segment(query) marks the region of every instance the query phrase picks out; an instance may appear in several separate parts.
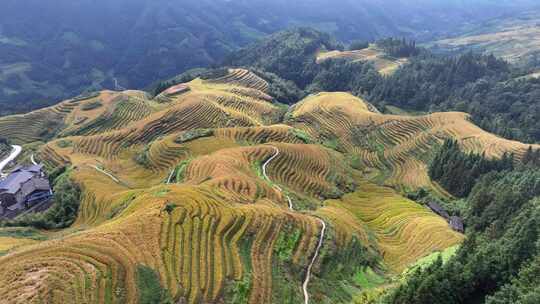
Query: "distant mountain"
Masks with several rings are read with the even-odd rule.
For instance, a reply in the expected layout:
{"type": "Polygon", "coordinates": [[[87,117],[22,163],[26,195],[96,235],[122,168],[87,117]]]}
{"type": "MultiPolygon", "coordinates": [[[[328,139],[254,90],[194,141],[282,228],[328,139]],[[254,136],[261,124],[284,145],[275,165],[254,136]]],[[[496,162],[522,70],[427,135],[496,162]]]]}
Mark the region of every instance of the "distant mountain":
{"type": "Polygon", "coordinates": [[[473,51],[482,53],[493,54],[513,63],[517,63],[526,66],[540,66],[540,10],[532,10],[525,13],[517,15],[504,16],[488,20],[477,25],[460,33],[459,32],[449,37],[425,44],[425,46],[438,53],[449,53],[453,54],[473,51]]]}
{"type": "Polygon", "coordinates": [[[522,10],[534,4],[533,1],[507,1],[494,4],[490,1],[431,1],[319,0],[314,1],[218,0],[159,0],[155,1],[137,0],[82,0],[76,1],[60,0],[53,2],[30,0],[4,0],[0,12],[0,102],[4,105],[0,110],[0,115],[37,108],[80,93],[85,90],[97,90],[105,88],[142,88],[159,79],[170,77],[193,67],[206,66],[219,62],[225,55],[238,48],[276,31],[295,26],[309,26],[334,34],[340,40],[362,39],[367,40],[385,36],[409,36],[424,40],[443,35],[466,23],[474,23],[496,16],[522,10]]]}

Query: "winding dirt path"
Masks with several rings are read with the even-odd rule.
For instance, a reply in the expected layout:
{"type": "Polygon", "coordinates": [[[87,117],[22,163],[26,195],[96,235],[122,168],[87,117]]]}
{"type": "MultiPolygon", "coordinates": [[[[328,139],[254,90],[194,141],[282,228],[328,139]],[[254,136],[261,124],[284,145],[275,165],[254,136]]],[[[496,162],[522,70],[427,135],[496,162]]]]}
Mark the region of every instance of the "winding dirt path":
{"type": "MultiPolygon", "coordinates": [[[[309,304],[309,297],[308,286],[311,276],[311,270],[319,255],[321,247],[322,247],[327,225],[321,218],[314,216],[322,225],[319,240],[314,254],[306,270],[306,276],[302,286],[304,297],[304,304],[309,304]]],[[[280,154],[280,150],[276,146],[271,146],[275,151],[274,155],[273,155],[263,164],[262,169],[262,173],[265,179],[271,181],[267,174],[267,166],[280,154]]],[[[285,195],[287,199],[289,205],[289,209],[295,212],[292,202],[291,198],[287,195],[285,195]]],[[[279,186],[275,185],[274,184],[274,188],[280,192],[283,192],[279,186]]]]}
{"type": "Polygon", "coordinates": [[[110,173],[109,173],[95,165],[90,165],[90,167],[94,168],[94,169],[103,174],[107,176],[115,182],[119,184],[122,184],[120,180],[110,173]]]}

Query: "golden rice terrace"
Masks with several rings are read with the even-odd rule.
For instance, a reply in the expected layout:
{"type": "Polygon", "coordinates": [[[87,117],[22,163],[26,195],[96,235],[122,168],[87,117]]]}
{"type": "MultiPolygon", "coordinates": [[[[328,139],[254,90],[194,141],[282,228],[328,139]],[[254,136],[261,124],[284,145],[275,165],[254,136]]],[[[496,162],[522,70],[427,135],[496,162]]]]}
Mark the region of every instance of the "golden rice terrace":
{"type": "Polygon", "coordinates": [[[0,228],[0,303],[166,303],[167,299],[175,303],[350,303],[354,297],[370,288],[357,279],[369,272],[384,279],[401,272],[421,258],[462,243],[464,236],[452,230],[446,221],[425,207],[400,195],[401,190],[422,187],[444,192],[427,174],[427,164],[431,152],[446,139],[456,139],[465,151],[473,151],[497,158],[509,151],[521,158],[529,145],[503,139],[482,130],[473,124],[465,113],[435,113],[423,116],[384,115],[362,100],[347,93],[322,93],[310,96],[288,109],[269,96],[268,83],[248,70],[236,69],[224,77],[208,80],[197,79],[174,87],[153,98],[140,91],[105,91],[26,114],[0,118],[0,133],[51,170],[65,166],[82,190],[82,199],[76,221],[70,228],[56,231],[36,231],[26,235],[15,228],[0,228]]]}

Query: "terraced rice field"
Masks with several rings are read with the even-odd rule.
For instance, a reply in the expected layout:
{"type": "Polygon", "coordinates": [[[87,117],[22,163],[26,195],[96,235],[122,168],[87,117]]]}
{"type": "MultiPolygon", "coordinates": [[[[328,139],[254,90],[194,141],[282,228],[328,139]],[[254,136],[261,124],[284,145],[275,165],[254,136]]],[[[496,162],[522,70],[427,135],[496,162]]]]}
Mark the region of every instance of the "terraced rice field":
{"type": "MultiPolygon", "coordinates": [[[[35,303],[45,300],[52,302],[73,303],[95,302],[126,303],[137,303],[137,290],[135,274],[135,265],[149,265],[159,274],[159,278],[175,298],[182,298],[191,303],[220,301],[224,288],[232,280],[241,280],[246,269],[239,254],[239,241],[248,235],[253,241],[249,249],[253,279],[249,298],[251,303],[271,303],[272,287],[271,271],[273,246],[281,228],[286,223],[296,226],[303,231],[301,239],[295,249],[293,262],[303,266],[317,243],[318,223],[309,216],[284,212],[282,207],[261,202],[254,204],[239,204],[231,200],[223,200],[221,192],[209,185],[193,186],[173,185],[152,187],[146,190],[130,190],[112,185],[107,178],[86,167],[75,170],[75,177],[85,184],[86,191],[94,187],[94,196],[88,199],[94,203],[83,202],[78,225],[98,225],[93,228],[58,241],[47,241],[6,256],[0,263],[0,275],[3,283],[0,290],[8,302],[20,302],[35,303]],[[100,214],[113,213],[111,220],[97,222],[90,220],[100,214]],[[98,200],[109,200],[109,204],[100,204],[105,210],[92,210],[98,200]],[[164,211],[166,205],[175,205],[171,212],[164,211]]],[[[272,196],[260,199],[270,202],[272,196]]]]}
{"type": "Polygon", "coordinates": [[[378,247],[382,254],[383,259],[388,268],[395,273],[399,273],[417,260],[434,252],[443,250],[454,245],[462,243],[463,235],[452,230],[446,221],[432,212],[426,207],[421,206],[400,196],[392,189],[375,185],[367,182],[361,182],[357,191],[346,195],[340,200],[327,201],[327,205],[336,208],[343,208],[352,213],[358,219],[367,226],[368,230],[375,236],[378,247]]]}
{"type": "MultiPolygon", "coordinates": [[[[392,189],[367,182],[345,161],[355,155],[363,166],[379,172],[378,181],[397,187],[415,187],[431,185],[426,173],[426,154],[446,138],[456,138],[467,151],[485,152],[487,156],[497,157],[508,151],[521,155],[529,146],[495,137],[475,127],[464,113],[441,113],[414,117],[380,114],[371,105],[347,93],[324,93],[308,97],[285,113],[266,93],[268,84],[251,72],[239,69],[220,79],[190,81],[179,92],[163,94],[152,100],[145,94],[137,91],[107,92],[85,99],[66,101],[56,107],[0,119],[0,130],[8,130],[10,139],[26,143],[41,140],[36,156],[52,169],[64,165],[71,167],[71,176],[82,188],[82,199],[77,220],[68,230],[52,233],[49,239],[0,238],[0,280],[0,303],[136,303],[140,302],[139,269],[147,269],[155,275],[157,282],[177,303],[226,303],[231,301],[233,291],[247,303],[272,303],[281,297],[285,284],[290,297],[301,298],[307,266],[314,260],[308,291],[310,303],[333,302],[319,289],[327,284],[325,271],[347,251],[362,249],[362,254],[381,255],[382,264],[370,265],[396,273],[430,253],[461,243],[463,236],[452,231],[444,220],[425,208],[400,196],[392,189]],[[58,130],[48,138],[38,132],[53,121],[58,130]],[[320,218],[328,225],[323,238],[320,218]],[[313,259],[320,240],[320,257],[313,259]],[[30,126],[22,132],[14,127],[26,125],[30,126]]],[[[358,285],[346,289],[354,293],[358,285]]]]}
{"type": "MultiPolygon", "coordinates": [[[[518,159],[528,150],[529,145],[500,138],[479,128],[471,122],[467,114],[458,112],[438,113],[420,116],[386,115],[373,112],[368,105],[358,98],[346,93],[321,93],[309,97],[293,107],[287,115],[289,119],[288,124],[307,133],[312,137],[323,141],[333,140],[338,150],[355,155],[362,161],[365,167],[377,169],[380,173],[378,178],[393,186],[415,188],[432,186],[427,173],[427,162],[434,147],[448,138],[456,139],[466,152],[484,153],[488,157],[500,157],[505,153],[514,153],[518,159]]],[[[532,147],[540,148],[537,144],[532,147]]]]}
{"type": "MultiPolygon", "coordinates": [[[[254,73],[248,70],[244,69],[233,69],[229,71],[229,74],[223,77],[208,81],[212,83],[229,84],[234,86],[241,87],[250,88],[262,92],[266,92],[268,89],[268,83],[263,79],[259,77],[254,73]]],[[[236,88],[236,90],[241,90],[240,88],[236,88]]]]}
{"type": "Polygon", "coordinates": [[[16,144],[22,144],[53,137],[64,125],[63,120],[73,109],[77,105],[65,102],[58,105],[22,115],[9,116],[0,118],[0,133],[3,137],[8,138],[16,144]]]}
{"type": "Polygon", "coordinates": [[[371,62],[379,73],[386,76],[390,75],[396,71],[397,69],[408,61],[406,58],[393,58],[387,55],[382,51],[374,46],[369,46],[371,47],[362,50],[344,51],[333,50],[335,51],[320,52],[317,56],[317,62],[320,63],[329,59],[346,59],[354,62],[358,61],[361,62],[371,62]]]}

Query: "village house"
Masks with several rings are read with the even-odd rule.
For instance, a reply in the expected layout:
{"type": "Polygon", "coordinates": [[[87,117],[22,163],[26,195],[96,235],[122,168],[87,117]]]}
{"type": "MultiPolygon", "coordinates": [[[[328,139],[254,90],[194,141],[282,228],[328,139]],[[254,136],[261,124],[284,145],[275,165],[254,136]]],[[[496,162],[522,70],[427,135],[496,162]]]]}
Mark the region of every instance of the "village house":
{"type": "Polygon", "coordinates": [[[43,171],[43,165],[33,165],[29,167],[16,167],[4,180],[0,180],[0,218],[12,218],[24,212],[33,212],[42,211],[50,206],[50,203],[53,193],[48,180],[43,171]]]}
{"type": "Polygon", "coordinates": [[[449,224],[451,228],[455,231],[462,233],[464,232],[464,226],[463,221],[460,217],[456,216],[450,216],[448,212],[442,207],[438,204],[434,202],[429,202],[428,206],[432,211],[445,219],[449,224]]]}

